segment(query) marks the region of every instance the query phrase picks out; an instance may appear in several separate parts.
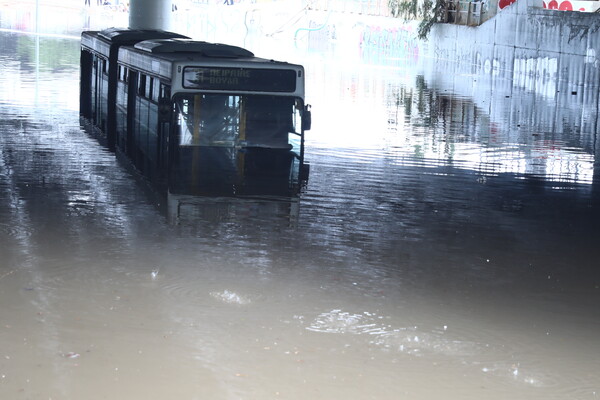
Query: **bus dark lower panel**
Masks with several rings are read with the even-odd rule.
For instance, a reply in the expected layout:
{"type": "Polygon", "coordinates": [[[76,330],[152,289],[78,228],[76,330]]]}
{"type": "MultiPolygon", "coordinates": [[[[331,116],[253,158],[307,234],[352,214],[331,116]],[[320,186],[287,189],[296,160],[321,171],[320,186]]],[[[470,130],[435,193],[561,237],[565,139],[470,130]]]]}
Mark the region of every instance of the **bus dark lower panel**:
{"type": "Polygon", "coordinates": [[[180,194],[210,196],[292,196],[298,194],[298,181],[299,161],[296,153],[283,149],[219,147],[198,146],[182,146],[172,160],[169,172],[168,185],[169,193],[180,194]]]}

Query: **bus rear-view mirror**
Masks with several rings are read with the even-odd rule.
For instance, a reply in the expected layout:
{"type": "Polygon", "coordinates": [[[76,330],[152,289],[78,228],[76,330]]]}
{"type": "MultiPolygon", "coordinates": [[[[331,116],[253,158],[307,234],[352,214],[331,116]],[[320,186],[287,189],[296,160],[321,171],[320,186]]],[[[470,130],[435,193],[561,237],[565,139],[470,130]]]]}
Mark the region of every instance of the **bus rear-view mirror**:
{"type": "Polygon", "coordinates": [[[310,108],[312,106],[308,105],[307,104],[304,108],[304,111],[302,115],[302,126],[305,131],[311,129],[312,119],[310,108]]]}

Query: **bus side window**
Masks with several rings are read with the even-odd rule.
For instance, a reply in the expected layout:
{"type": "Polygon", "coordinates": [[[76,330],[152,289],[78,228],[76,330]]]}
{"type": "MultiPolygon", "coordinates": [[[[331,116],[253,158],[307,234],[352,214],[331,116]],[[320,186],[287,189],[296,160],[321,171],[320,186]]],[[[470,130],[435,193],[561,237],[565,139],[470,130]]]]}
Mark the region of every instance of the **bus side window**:
{"type": "Polygon", "coordinates": [[[119,65],[118,68],[118,76],[119,81],[126,82],[127,82],[127,68],[121,65],[119,65]]]}
{"type": "Polygon", "coordinates": [[[164,83],[156,82],[154,90],[156,92],[159,105],[159,120],[163,122],[169,122],[171,115],[172,105],[170,97],[170,87],[163,84],[164,83]]]}
{"type": "Polygon", "coordinates": [[[139,74],[138,85],[138,89],[137,91],[139,96],[144,96],[144,94],[146,83],[146,76],[143,74],[139,74]]]}
{"type": "Polygon", "coordinates": [[[161,98],[160,93],[160,89],[162,85],[156,79],[153,84],[152,91],[152,100],[155,102],[159,102],[159,101],[161,98]]]}
{"type": "Polygon", "coordinates": [[[170,97],[170,88],[167,86],[161,83],[160,85],[159,98],[162,99],[169,99],[170,97]]]}
{"type": "Polygon", "coordinates": [[[147,79],[146,92],[146,96],[148,99],[156,102],[156,100],[157,99],[153,98],[153,91],[154,79],[153,77],[149,77],[149,79],[147,79]]]}

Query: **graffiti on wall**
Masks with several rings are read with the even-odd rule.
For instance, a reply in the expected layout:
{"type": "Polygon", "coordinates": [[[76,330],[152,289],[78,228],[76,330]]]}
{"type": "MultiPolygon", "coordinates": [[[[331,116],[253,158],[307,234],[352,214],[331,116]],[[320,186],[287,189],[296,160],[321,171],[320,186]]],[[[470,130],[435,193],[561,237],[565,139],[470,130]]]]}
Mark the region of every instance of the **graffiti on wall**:
{"type": "Polygon", "coordinates": [[[547,9],[567,11],[594,12],[600,9],[600,4],[596,1],[586,1],[568,0],[562,1],[553,0],[549,1],[543,1],[543,8],[547,9]]]}
{"type": "Polygon", "coordinates": [[[554,98],[557,90],[558,62],[558,58],[540,57],[535,58],[515,58],[513,68],[513,84],[525,89],[545,96],[549,98],[554,98]]]}
{"type": "Polygon", "coordinates": [[[483,73],[487,75],[498,76],[500,75],[500,63],[498,59],[494,58],[490,59],[491,58],[484,58],[480,52],[475,55],[475,65],[479,73],[483,73]]]}
{"type": "Polygon", "coordinates": [[[409,27],[403,27],[383,28],[379,26],[375,26],[365,25],[360,32],[360,44],[362,49],[379,49],[387,54],[391,54],[398,57],[411,58],[418,58],[419,52],[419,46],[415,36],[415,32],[409,27]]]}
{"type": "Polygon", "coordinates": [[[487,58],[478,53],[475,55],[474,65],[478,73],[494,77],[503,76],[511,79],[514,86],[551,98],[556,96],[558,76],[558,59],[547,57],[523,58],[515,58],[512,62],[512,75],[509,64],[496,58],[487,58]]]}
{"type": "Polygon", "coordinates": [[[363,57],[375,59],[385,63],[391,59],[416,59],[419,55],[419,46],[414,29],[410,26],[390,27],[382,27],[378,25],[365,25],[361,23],[356,24],[349,29],[338,29],[334,23],[321,23],[311,20],[307,28],[302,29],[307,31],[309,47],[313,50],[327,51],[335,41],[341,40],[348,44],[353,38],[363,57]]]}
{"type": "Polygon", "coordinates": [[[600,68],[600,61],[596,56],[596,52],[594,48],[588,48],[586,52],[586,55],[584,61],[585,64],[591,64],[596,68],[600,68]]]}
{"type": "Polygon", "coordinates": [[[310,20],[307,30],[308,34],[309,47],[313,50],[326,50],[330,45],[332,40],[335,40],[337,37],[336,30],[336,26],[310,20]]]}
{"type": "Polygon", "coordinates": [[[499,0],[498,3],[498,8],[501,10],[507,7],[517,1],[515,0],[499,0]]]}

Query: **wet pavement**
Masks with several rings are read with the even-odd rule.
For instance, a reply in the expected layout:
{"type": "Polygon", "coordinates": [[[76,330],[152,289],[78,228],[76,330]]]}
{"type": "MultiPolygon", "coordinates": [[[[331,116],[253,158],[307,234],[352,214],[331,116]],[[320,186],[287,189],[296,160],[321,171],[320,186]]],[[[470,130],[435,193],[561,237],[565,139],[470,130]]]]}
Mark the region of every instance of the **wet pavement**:
{"type": "Polygon", "coordinates": [[[306,158],[311,165],[310,179],[301,196],[283,201],[161,196],[152,192],[132,170],[103,146],[101,138],[78,115],[79,43],[75,40],[0,32],[0,383],[0,397],[19,399],[136,398],[287,399],[592,399],[600,397],[600,281],[598,237],[599,206],[598,147],[595,121],[582,117],[582,106],[572,97],[545,98],[504,82],[483,83],[474,94],[462,89],[472,77],[450,74],[432,64],[421,70],[413,60],[368,57],[348,61],[331,52],[290,51],[282,58],[306,65],[308,102],[313,105],[313,128],[307,135],[306,158]]]}

